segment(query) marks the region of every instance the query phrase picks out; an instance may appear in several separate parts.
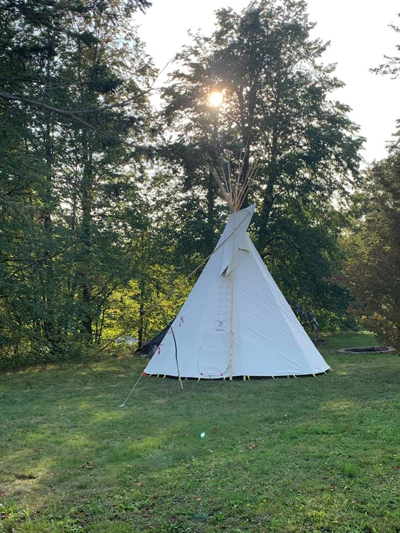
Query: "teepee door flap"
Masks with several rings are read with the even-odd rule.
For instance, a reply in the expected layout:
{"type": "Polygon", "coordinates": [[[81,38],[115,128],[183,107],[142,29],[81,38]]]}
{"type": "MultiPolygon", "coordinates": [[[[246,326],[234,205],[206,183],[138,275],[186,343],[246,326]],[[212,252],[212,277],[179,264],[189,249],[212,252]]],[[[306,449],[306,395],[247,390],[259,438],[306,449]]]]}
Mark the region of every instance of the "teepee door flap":
{"type": "Polygon", "coordinates": [[[224,331],[214,331],[203,335],[203,338],[199,348],[198,363],[198,368],[201,376],[205,378],[219,378],[224,375],[225,375],[229,367],[229,339],[228,332],[224,331]]]}

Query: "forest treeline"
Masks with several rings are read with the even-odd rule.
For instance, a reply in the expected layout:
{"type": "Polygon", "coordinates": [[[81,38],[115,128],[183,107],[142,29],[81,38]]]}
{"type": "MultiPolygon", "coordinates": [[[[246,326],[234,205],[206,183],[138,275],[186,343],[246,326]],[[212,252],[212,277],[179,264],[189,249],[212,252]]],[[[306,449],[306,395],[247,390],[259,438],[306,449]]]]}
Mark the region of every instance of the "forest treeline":
{"type": "MultiPolygon", "coordinates": [[[[150,104],[158,74],[135,29],[136,13],[150,8],[148,0],[0,0],[0,254],[0,367],[5,368],[82,356],[121,332],[135,336],[142,342],[167,324],[181,306],[195,279],[186,277],[211,253],[228,213],[209,165],[224,165],[228,161],[241,180],[254,165],[257,169],[245,202],[257,204],[251,231],[257,247],[287,299],[317,318],[323,331],[350,328],[363,322],[390,343],[399,343],[400,304],[398,279],[400,196],[400,160],[398,143],[393,141],[388,158],[360,172],[363,141],[346,105],[335,100],[334,90],[342,86],[331,65],[323,63],[327,44],[314,37],[304,1],[258,0],[239,14],[230,9],[217,10],[213,35],[192,34],[191,44],[176,53],[175,68],[161,92],[161,110],[150,104]],[[212,91],[223,92],[223,106],[211,107],[207,99],[212,91]],[[160,301],[152,314],[145,310],[160,301]]],[[[392,56],[376,71],[398,76],[398,58],[392,56]]]]}

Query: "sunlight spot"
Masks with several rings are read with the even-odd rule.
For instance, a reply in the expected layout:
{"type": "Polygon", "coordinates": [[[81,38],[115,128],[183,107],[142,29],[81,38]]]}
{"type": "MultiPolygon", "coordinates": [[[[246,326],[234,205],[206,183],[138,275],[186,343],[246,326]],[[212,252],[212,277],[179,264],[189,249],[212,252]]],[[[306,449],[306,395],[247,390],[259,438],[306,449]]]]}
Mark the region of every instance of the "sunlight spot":
{"type": "Polygon", "coordinates": [[[224,92],[214,91],[209,95],[208,100],[208,102],[211,107],[216,107],[214,108],[220,107],[223,102],[223,93],[224,92]]]}
{"type": "Polygon", "coordinates": [[[322,407],[325,409],[332,410],[346,410],[350,408],[354,407],[354,402],[350,401],[342,400],[337,400],[339,401],[335,401],[325,402],[322,407]]]}

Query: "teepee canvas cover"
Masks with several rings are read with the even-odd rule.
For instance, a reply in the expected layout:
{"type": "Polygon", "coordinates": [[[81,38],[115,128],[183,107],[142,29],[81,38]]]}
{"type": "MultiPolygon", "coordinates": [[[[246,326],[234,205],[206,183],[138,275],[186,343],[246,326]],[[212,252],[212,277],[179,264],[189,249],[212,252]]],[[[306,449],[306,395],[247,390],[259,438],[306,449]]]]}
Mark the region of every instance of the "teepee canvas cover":
{"type": "Polygon", "coordinates": [[[229,220],[213,254],[167,334],[145,370],[147,374],[209,379],[231,378],[237,376],[284,376],[317,374],[330,369],[301,325],[270,274],[253,244],[247,232],[254,210],[252,206],[230,214],[229,220]]]}

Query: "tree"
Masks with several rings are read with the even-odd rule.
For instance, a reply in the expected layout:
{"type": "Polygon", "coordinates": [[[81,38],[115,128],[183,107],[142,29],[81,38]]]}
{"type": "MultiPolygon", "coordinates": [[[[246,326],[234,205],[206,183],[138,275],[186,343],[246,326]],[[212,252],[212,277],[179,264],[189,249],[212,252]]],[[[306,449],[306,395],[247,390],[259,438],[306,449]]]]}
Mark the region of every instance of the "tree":
{"type": "MultiPolygon", "coordinates": [[[[382,75],[389,75],[393,79],[397,79],[400,75],[400,56],[390,56],[384,55],[385,62],[376,68],[370,70],[375,73],[382,75]]],[[[395,32],[400,33],[400,27],[395,25],[391,23],[390,28],[394,30],[395,32]]],[[[400,53],[400,44],[396,45],[396,50],[400,53]]],[[[400,19],[400,12],[398,16],[400,19]]]]}
{"type": "Polygon", "coordinates": [[[376,333],[382,342],[400,348],[400,277],[399,273],[400,257],[400,239],[399,235],[400,215],[400,151],[393,149],[391,154],[385,159],[373,165],[368,174],[368,186],[358,201],[362,203],[359,209],[360,216],[353,233],[346,238],[347,259],[344,279],[355,299],[353,307],[356,316],[361,319],[366,328],[376,333]]]}
{"type": "Polygon", "coordinates": [[[42,2],[8,0],[0,3],[2,34],[0,48],[1,78],[0,107],[3,165],[1,169],[1,276],[0,293],[2,300],[0,315],[4,358],[20,356],[40,360],[66,356],[81,349],[80,340],[99,341],[104,311],[114,290],[127,284],[135,272],[135,247],[143,229],[142,204],[139,189],[143,174],[144,155],[136,148],[148,143],[152,135],[152,117],[147,95],[154,72],[137,36],[130,26],[130,19],[136,8],[148,5],[146,1],[85,2],[49,0],[42,2]]]}
{"type": "Polygon", "coordinates": [[[331,92],[343,85],[333,74],[334,67],[322,65],[321,58],[327,45],[309,36],[314,25],[308,21],[305,2],[288,0],[278,3],[271,0],[254,1],[240,15],[229,9],[218,10],[216,29],[211,37],[194,36],[192,45],[185,47],[177,57],[183,66],[173,73],[170,86],[164,91],[166,120],[177,129],[184,177],[181,183],[203,202],[209,198],[208,212],[213,212],[218,202],[214,184],[209,178],[207,159],[217,160],[227,149],[237,161],[244,153],[240,179],[244,179],[252,160],[258,161],[259,169],[249,194],[249,201],[255,201],[259,208],[253,226],[257,247],[279,280],[284,291],[291,299],[304,301],[315,311],[330,308],[332,312],[344,317],[349,295],[333,281],[339,253],[338,237],[345,221],[338,208],[347,199],[349,188],[359,183],[359,150],[364,140],[357,135],[358,128],[349,120],[347,106],[331,99],[331,92]],[[224,103],[218,111],[209,107],[207,99],[212,90],[224,91],[224,103]],[[190,153],[198,152],[197,164],[189,170],[183,147],[190,153]]]}
{"type": "MultiPolygon", "coordinates": [[[[353,311],[366,327],[377,334],[381,341],[400,349],[400,278],[399,274],[400,254],[399,226],[400,222],[400,135],[398,131],[394,141],[389,144],[389,153],[388,157],[372,165],[367,173],[368,179],[365,189],[356,196],[356,205],[354,230],[344,239],[348,258],[346,264],[344,280],[354,297],[353,311]]],[[[400,71],[400,58],[395,56],[385,56],[385,63],[372,71],[378,74],[389,75],[393,78],[399,77],[400,71]]],[[[392,25],[392,29],[400,33],[400,28],[392,25]]],[[[396,48],[400,50],[399,44],[396,48]]]]}
{"type": "MultiPolygon", "coordinates": [[[[31,53],[36,54],[43,51],[54,52],[54,45],[60,42],[59,38],[67,37],[87,44],[95,42],[95,37],[91,29],[86,28],[83,32],[77,31],[73,23],[79,19],[88,22],[95,11],[105,13],[110,23],[114,22],[120,17],[129,16],[137,9],[143,11],[152,4],[147,0],[126,0],[114,3],[109,6],[102,0],[93,0],[86,2],[79,0],[46,0],[39,2],[28,0],[24,2],[16,0],[1,0],[0,5],[0,12],[3,16],[1,23],[3,39],[1,46],[3,51],[7,51],[8,56],[25,61],[23,76],[15,78],[9,77],[2,77],[2,81],[16,82],[22,85],[28,83],[36,84],[41,82],[26,68],[31,53]],[[32,38],[34,30],[38,30],[35,35],[34,44],[24,39],[21,46],[20,38],[30,32],[32,38]],[[40,44],[43,30],[47,37],[44,46],[40,44]],[[10,21],[19,23],[10,25],[10,21]]],[[[71,119],[90,128],[92,127],[78,116],[83,110],[62,109],[53,105],[49,102],[38,100],[33,95],[22,94],[17,86],[17,90],[0,90],[0,99],[8,101],[18,101],[71,119]]],[[[118,102],[117,107],[125,105],[129,102],[118,102]]]]}

